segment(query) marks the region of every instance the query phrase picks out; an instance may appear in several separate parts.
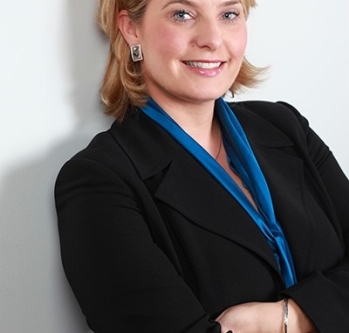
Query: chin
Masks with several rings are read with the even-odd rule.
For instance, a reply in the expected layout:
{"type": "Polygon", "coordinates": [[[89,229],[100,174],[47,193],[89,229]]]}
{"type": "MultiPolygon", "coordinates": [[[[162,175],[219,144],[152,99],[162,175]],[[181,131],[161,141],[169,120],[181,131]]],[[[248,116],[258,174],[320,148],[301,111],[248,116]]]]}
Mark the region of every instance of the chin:
{"type": "Polygon", "coordinates": [[[225,89],[221,89],[214,91],[211,89],[200,90],[196,95],[193,95],[193,99],[197,99],[198,101],[207,102],[213,101],[219,98],[224,96],[229,88],[225,89]]]}
{"type": "Polygon", "coordinates": [[[199,104],[197,105],[202,104],[214,102],[217,99],[223,96],[225,94],[220,95],[210,95],[190,97],[186,100],[190,103],[199,104]]]}

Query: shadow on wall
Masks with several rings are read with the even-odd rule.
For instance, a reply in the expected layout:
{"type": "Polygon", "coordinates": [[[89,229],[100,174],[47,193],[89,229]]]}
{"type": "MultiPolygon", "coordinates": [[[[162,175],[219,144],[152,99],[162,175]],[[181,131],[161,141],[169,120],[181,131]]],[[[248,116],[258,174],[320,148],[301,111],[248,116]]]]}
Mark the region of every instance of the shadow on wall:
{"type": "Polygon", "coordinates": [[[108,45],[107,40],[102,32],[98,27],[96,20],[97,1],[93,0],[73,0],[75,1],[66,0],[67,12],[70,24],[69,29],[66,33],[68,37],[69,48],[67,64],[70,66],[69,71],[73,85],[72,89],[70,92],[71,102],[74,106],[75,115],[78,123],[78,130],[88,127],[97,122],[101,122],[105,125],[107,118],[103,114],[98,92],[106,62],[108,45]]]}
{"type": "Polygon", "coordinates": [[[0,236],[0,262],[5,263],[5,274],[3,268],[0,289],[2,303],[6,306],[0,306],[0,326],[0,332],[15,333],[23,332],[30,333],[44,332],[51,333],[83,333],[90,332],[63,273],[59,251],[59,245],[53,197],[54,183],[58,172],[64,162],[87,144],[96,133],[109,127],[112,120],[104,116],[99,100],[98,91],[105,62],[107,45],[94,21],[97,1],[75,0],[66,0],[66,13],[68,26],[62,27],[68,37],[69,59],[64,59],[69,71],[73,89],[69,92],[70,101],[73,106],[76,129],[73,134],[55,147],[51,147],[45,155],[12,171],[1,180],[0,195],[0,204],[2,232],[0,236]]]}

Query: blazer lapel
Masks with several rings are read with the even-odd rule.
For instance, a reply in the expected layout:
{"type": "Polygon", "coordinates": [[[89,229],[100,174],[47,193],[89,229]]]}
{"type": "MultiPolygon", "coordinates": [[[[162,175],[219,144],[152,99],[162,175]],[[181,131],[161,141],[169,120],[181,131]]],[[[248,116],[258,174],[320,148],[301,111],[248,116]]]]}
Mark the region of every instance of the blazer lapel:
{"type": "Polygon", "coordinates": [[[266,240],[256,225],[251,220],[249,216],[245,211],[215,179],[189,154],[182,150],[179,156],[174,159],[170,167],[166,173],[155,193],[156,198],[171,206],[182,214],[190,221],[207,230],[232,241],[236,242],[254,252],[265,260],[278,272],[278,268],[274,256],[266,240]]]}
{"type": "Polygon", "coordinates": [[[236,242],[254,252],[264,260],[279,274],[279,270],[273,254],[266,240],[258,228],[251,220],[249,216],[245,211],[207,171],[166,132],[140,111],[138,115],[133,115],[131,119],[125,120],[114,134],[134,164],[143,180],[149,189],[157,199],[169,205],[182,214],[190,223],[194,223],[203,228],[232,241],[236,242]]]}
{"type": "Polygon", "coordinates": [[[253,143],[253,147],[257,159],[265,177],[272,197],[276,218],[282,227],[291,249],[297,272],[298,273],[307,271],[312,269],[311,262],[313,257],[310,250],[314,248],[313,243],[312,231],[315,226],[313,222],[308,215],[308,209],[305,203],[304,197],[305,185],[303,175],[303,165],[300,159],[290,156],[286,156],[276,149],[263,149],[253,143]],[[306,244],[307,248],[302,247],[306,244]]]}
{"type": "MultiPolygon", "coordinates": [[[[293,142],[284,134],[278,129],[262,118],[246,109],[241,110],[236,107],[235,113],[238,117],[248,137],[253,150],[267,182],[272,197],[276,218],[282,227],[290,246],[296,269],[298,275],[312,271],[313,261],[314,238],[313,237],[315,225],[314,221],[310,217],[305,198],[305,194],[306,188],[304,176],[304,164],[302,159],[298,157],[295,151],[293,142]]],[[[322,196],[321,191],[317,195],[322,196]]]]}

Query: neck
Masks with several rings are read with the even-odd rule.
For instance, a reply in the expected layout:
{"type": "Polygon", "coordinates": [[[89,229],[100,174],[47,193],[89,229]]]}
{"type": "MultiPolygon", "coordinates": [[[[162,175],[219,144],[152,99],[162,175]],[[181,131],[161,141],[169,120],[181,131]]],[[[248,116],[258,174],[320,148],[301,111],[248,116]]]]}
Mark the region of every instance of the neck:
{"type": "Polygon", "coordinates": [[[163,100],[159,101],[154,98],[158,105],[186,132],[192,137],[199,142],[206,137],[211,135],[212,133],[214,118],[214,100],[206,102],[196,103],[185,103],[187,102],[176,103],[172,101],[165,101],[163,100]]]}

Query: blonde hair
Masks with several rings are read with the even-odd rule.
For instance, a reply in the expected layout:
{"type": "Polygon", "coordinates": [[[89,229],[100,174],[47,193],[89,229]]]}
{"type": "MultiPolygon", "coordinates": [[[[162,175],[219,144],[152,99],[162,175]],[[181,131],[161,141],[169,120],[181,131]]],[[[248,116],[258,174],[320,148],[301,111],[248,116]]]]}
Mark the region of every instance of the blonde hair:
{"type": "MultiPolygon", "coordinates": [[[[122,10],[126,10],[133,21],[137,23],[141,21],[147,5],[148,0],[99,0],[98,17],[98,23],[109,39],[110,47],[106,69],[101,89],[101,98],[106,107],[106,113],[114,116],[117,120],[122,121],[128,108],[132,106],[141,106],[145,104],[147,97],[146,87],[143,80],[140,62],[133,62],[131,58],[129,46],[117,26],[117,19],[118,13],[122,10]]],[[[252,87],[260,82],[259,76],[265,69],[255,67],[244,58],[240,71],[230,90],[235,93],[245,87],[252,87]]],[[[256,0],[242,0],[242,3],[246,17],[249,15],[250,9],[256,6],[256,0]]]]}

